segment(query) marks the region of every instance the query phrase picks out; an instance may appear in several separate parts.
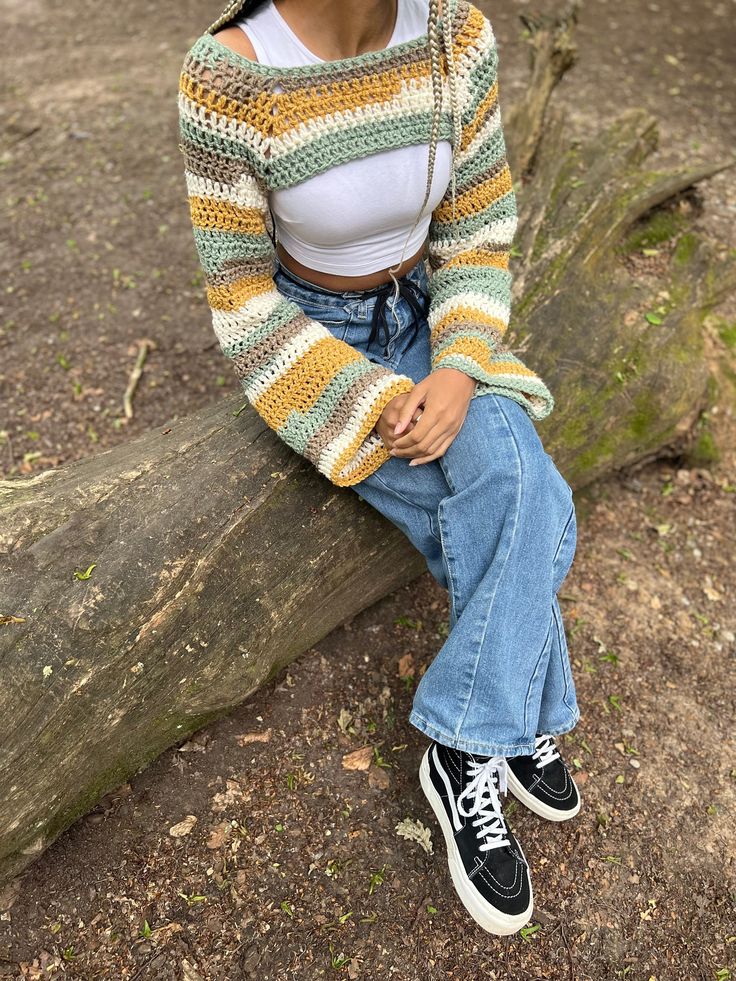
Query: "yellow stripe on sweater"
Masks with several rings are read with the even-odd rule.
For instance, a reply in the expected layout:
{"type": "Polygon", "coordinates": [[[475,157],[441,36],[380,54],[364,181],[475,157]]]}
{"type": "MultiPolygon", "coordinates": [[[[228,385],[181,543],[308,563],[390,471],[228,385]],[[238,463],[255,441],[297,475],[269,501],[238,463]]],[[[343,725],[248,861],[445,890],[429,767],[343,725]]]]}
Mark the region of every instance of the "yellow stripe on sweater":
{"type": "Polygon", "coordinates": [[[475,327],[485,325],[499,331],[502,336],[508,327],[502,319],[490,315],[486,312],[470,304],[458,304],[435,324],[430,333],[430,339],[432,343],[439,343],[440,337],[444,330],[456,324],[466,325],[470,331],[475,327]]]}
{"type": "Polygon", "coordinates": [[[480,368],[490,375],[506,375],[511,374],[526,377],[537,377],[536,373],[520,362],[494,361],[489,356],[493,351],[492,347],[480,339],[467,337],[461,337],[437,355],[435,362],[435,367],[441,367],[441,361],[453,354],[463,355],[470,358],[478,364],[480,368]]]}
{"type": "MultiPolygon", "coordinates": [[[[467,216],[483,211],[494,202],[512,190],[512,180],[507,160],[505,161],[500,172],[477,186],[456,196],[456,215],[467,216]]],[[[436,221],[450,223],[452,219],[452,201],[446,197],[434,210],[433,217],[436,221]]]]}
{"type": "Polygon", "coordinates": [[[266,420],[268,425],[278,429],[282,427],[292,411],[306,413],[310,411],[330,381],[347,365],[364,357],[359,351],[329,335],[319,340],[280,377],[270,387],[254,404],[258,411],[266,420]]]}
{"type": "Polygon", "coordinates": [[[510,254],[505,250],[493,250],[481,248],[465,250],[450,258],[447,262],[443,264],[442,269],[448,269],[454,266],[462,267],[469,266],[489,266],[502,269],[508,269],[510,254]]]}
{"type": "Polygon", "coordinates": [[[270,134],[272,129],[272,121],[271,110],[274,96],[270,93],[264,92],[254,96],[245,103],[215,92],[192,78],[182,71],[179,80],[179,90],[187,96],[195,106],[202,107],[218,115],[240,123],[246,122],[264,138],[270,134]]]}
{"type": "Polygon", "coordinates": [[[308,86],[293,89],[282,98],[283,116],[279,113],[274,120],[274,135],[280,135],[307,120],[311,122],[325,115],[350,110],[363,109],[371,105],[382,106],[397,98],[406,82],[429,78],[428,63],[426,59],[416,63],[386,70],[360,81],[338,80],[332,81],[328,88],[308,86]]]}
{"type": "Polygon", "coordinates": [[[261,209],[254,207],[242,207],[225,200],[206,196],[190,195],[189,200],[190,213],[193,225],[198,229],[245,233],[253,235],[262,235],[266,230],[265,219],[261,209]]]}
{"type": "Polygon", "coordinates": [[[253,298],[267,294],[276,290],[272,276],[257,276],[241,277],[230,283],[217,286],[208,286],[207,291],[207,300],[213,310],[233,312],[241,309],[253,298]]]}

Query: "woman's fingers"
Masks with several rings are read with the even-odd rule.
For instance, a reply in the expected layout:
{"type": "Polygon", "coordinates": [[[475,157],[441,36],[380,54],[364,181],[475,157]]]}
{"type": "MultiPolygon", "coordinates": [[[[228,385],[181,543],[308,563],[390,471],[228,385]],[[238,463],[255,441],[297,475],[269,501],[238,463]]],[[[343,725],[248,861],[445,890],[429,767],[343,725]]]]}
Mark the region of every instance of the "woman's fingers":
{"type": "Polygon", "coordinates": [[[411,421],[414,414],[423,403],[426,397],[426,392],[421,383],[416,385],[406,396],[405,400],[399,411],[399,418],[394,428],[394,436],[402,433],[406,426],[411,421]]]}
{"type": "Polygon", "coordinates": [[[393,442],[391,454],[395,456],[414,456],[419,452],[425,454],[431,451],[431,448],[439,443],[447,437],[446,423],[441,417],[432,421],[430,413],[425,410],[421,418],[411,431],[393,442]]]}
{"type": "MultiPolygon", "coordinates": [[[[419,419],[411,430],[393,439],[393,448],[400,450],[415,448],[419,441],[426,438],[442,420],[442,414],[438,413],[425,403],[419,411],[419,419]]],[[[410,419],[419,406],[415,405],[406,419],[410,419]]],[[[406,403],[402,409],[402,413],[408,408],[406,403]]],[[[413,390],[409,395],[413,395],[413,390]]],[[[401,420],[396,428],[401,424],[401,420]]]]}
{"type": "Polygon", "coordinates": [[[444,440],[436,450],[426,456],[413,458],[409,461],[409,465],[417,465],[430,462],[443,456],[452,442],[452,438],[444,440]]]}

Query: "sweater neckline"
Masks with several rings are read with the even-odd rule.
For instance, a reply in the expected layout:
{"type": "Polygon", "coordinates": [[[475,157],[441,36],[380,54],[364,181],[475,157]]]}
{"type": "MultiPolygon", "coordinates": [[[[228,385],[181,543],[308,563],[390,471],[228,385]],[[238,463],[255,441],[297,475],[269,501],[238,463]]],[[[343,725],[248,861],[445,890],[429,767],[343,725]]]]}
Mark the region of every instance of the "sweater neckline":
{"type": "MultiPolygon", "coordinates": [[[[385,62],[389,62],[406,53],[421,49],[425,49],[428,43],[428,35],[426,31],[414,38],[378,50],[364,52],[358,55],[334,60],[320,61],[314,63],[289,66],[270,65],[255,61],[235,51],[214,36],[215,30],[219,29],[216,22],[200,36],[199,41],[203,44],[248,72],[265,77],[284,76],[292,76],[296,77],[329,75],[340,72],[375,66],[379,68],[385,62]]],[[[441,31],[443,27],[444,15],[439,15],[437,28],[441,31]]]]}
{"type": "MultiPolygon", "coordinates": [[[[257,74],[266,76],[281,75],[291,75],[295,76],[321,74],[330,74],[341,71],[374,65],[379,66],[385,61],[389,61],[401,54],[426,47],[428,40],[427,32],[412,39],[375,51],[364,52],[359,55],[345,58],[291,66],[268,65],[248,58],[224,44],[208,31],[200,38],[213,49],[221,53],[237,64],[257,74]]],[[[441,17],[438,22],[441,27],[441,17]]]]}

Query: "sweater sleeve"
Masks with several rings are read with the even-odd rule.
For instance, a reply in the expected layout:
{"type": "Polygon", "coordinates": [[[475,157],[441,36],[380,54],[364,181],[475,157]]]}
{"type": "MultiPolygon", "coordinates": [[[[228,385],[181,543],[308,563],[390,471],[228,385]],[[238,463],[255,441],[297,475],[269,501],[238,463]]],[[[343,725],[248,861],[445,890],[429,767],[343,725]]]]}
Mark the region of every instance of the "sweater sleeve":
{"type": "Polygon", "coordinates": [[[356,485],[391,457],[375,426],[386,404],[399,393],[412,391],[414,380],[371,361],[346,342],[338,339],[320,322],[305,315],[300,306],[279,292],[273,278],[276,268],[275,248],[267,227],[268,191],[256,163],[260,150],[258,114],[263,112],[262,100],[246,93],[238,78],[225,93],[219,87],[234,77],[231,64],[223,71],[213,71],[190,50],[181,71],[178,96],[180,144],[196,251],[204,274],[212,324],[223,354],[232,361],[248,402],[287,445],[310,462],[336,486],[356,485]]]}
{"type": "Polygon", "coordinates": [[[457,71],[461,134],[456,166],[455,218],[453,222],[451,185],[433,212],[429,229],[428,258],[432,272],[429,282],[429,320],[433,371],[444,366],[459,369],[477,380],[473,397],[491,392],[505,395],[520,403],[534,420],[540,420],[551,413],[555,400],[543,381],[503,344],[510,317],[512,276],[509,270],[509,257],[518,221],[515,195],[507,158],[498,98],[498,57],[495,37],[489,20],[473,8],[472,36],[457,71]]]}

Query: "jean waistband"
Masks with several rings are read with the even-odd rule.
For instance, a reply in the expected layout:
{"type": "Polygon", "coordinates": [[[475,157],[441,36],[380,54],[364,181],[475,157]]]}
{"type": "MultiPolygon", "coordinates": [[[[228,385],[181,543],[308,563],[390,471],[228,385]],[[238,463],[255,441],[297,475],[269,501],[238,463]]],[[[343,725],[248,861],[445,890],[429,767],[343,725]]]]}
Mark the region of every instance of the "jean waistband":
{"type": "Polygon", "coordinates": [[[393,298],[398,284],[398,300],[407,302],[412,313],[407,329],[412,331],[412,339],[417,336],[422,320],[427,317],[429,310],[429,296],[424,284],[426,273],[423,259],[419,259],[416,264],[394,282],[393,278],[378,286],[362,290],[352,290],[336,291],[319,286],[304,279],[285,267],[277,258],[277,262],[282,275],[304,289],[341,299],[377,299],[373,305],[371,329],[367,344],[368,348],[378,338],[379,332],[383,332],[383,346],[387,350],[391,339],[390,326],[386,312],[387,304],[393,306],[393,298]]]}

